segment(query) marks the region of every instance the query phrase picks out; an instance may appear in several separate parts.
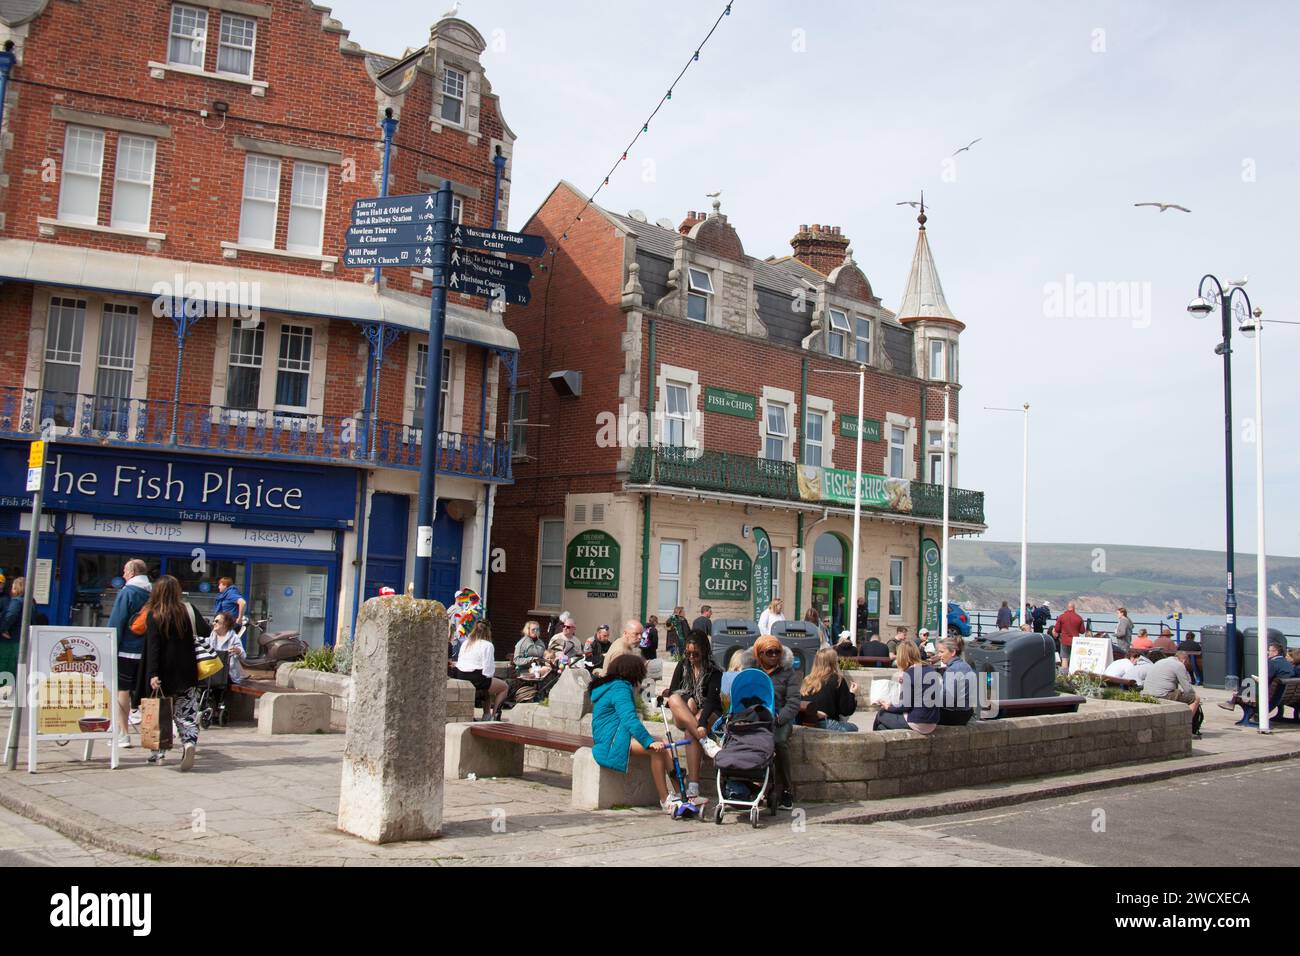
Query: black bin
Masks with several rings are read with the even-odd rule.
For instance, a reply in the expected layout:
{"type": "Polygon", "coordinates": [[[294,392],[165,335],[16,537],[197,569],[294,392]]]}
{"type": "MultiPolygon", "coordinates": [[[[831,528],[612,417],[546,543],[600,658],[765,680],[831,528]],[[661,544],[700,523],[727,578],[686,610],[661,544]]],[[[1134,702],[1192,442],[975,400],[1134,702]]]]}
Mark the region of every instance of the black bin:
{"type": "Polygon", "coordinates": [[[713,658],[718,666],[725,670],[730,662],[732,655],[752,646],[759,633],[756,621],[751,619],[720,619],[712,621],[712,634],[710,638],[713,658]]]}
{"type": "Polygon", "coordinates": [[[791,649],[793,657],[793,667],[803,675],[810,673],[814,657],[821,646],[821,634],[819,629],[811,623],[802,621],[782,621],[772,625],[772,635],[778,638],[783,645],[791,649]]]}
{"type": "Polygon", "coordinates": [[[1201,663],[1204,686],[1221,689],[1225,687],[1226,667],[1226,634],[1224,625],[1216,624],[1203,627],[1199,635],[1202,651],[1201,663]]]}
{"type": "Polygon", "coordinates": [[[967,641],[964,658],[978,674],[991,674],[996,676],[996,686],[989,690],[1000,699],[1035,698],[1056,696],[1055,683],[1057,671],[1054,640],[1044,633],[1007,631],[993,632],[967,641]]]}

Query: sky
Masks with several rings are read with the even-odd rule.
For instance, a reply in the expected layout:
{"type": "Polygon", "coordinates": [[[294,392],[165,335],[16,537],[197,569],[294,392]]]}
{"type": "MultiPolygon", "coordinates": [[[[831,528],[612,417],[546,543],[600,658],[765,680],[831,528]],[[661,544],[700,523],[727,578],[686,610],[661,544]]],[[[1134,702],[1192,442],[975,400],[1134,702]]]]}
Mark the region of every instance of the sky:
{"type": "MultiPolygon", "coordinates": [[[[1206,272],[1228,282],[1250,276],[1246,291],[1263,313],[1266,532],[1268,553],[1300,556],[1299,325],[1266,326],[1270,318],[1300,323],[1300,279],[1293,231],[1300,205],[1299,9],[1287,2],[885,2],[736,0],[709,43],[597,201],[608,208],[678,221],[721,188],[722,207],[751,255],[788,255],[790,238],[804,222],[839,226],[885,307],[899,306],[916,240],[915,211],[895,203],[926,193],[928,236],[950,308],[968,326],[961,339],[961,444],[955,484],[984,492],[989,540],[1020,539],[1022,419],[984,406],[1030,406],[1030,541],[1224,548],[1224,410],[1219,318],[1195,319],[1185,311],[1206,272]],[[1192,212],[1133,207],[1144,201],[1177,202],[1192,212]]],[[[560,178],[593,191],[726,5],[722,0],[467,1],[458,10],[488,41],[483,63],[516,142],[509,226],[518,230],[560,178]]],[[[1257,542],[1254,342],[1234,334],[1232,371],[1237,551],[1253,551],[1257,542]]],[[[393,56],[423,43],[434,17],[451,3],[385,0],[379,18],[372,0],[334,0],[334,14],[364,48],[393,56]]]]}

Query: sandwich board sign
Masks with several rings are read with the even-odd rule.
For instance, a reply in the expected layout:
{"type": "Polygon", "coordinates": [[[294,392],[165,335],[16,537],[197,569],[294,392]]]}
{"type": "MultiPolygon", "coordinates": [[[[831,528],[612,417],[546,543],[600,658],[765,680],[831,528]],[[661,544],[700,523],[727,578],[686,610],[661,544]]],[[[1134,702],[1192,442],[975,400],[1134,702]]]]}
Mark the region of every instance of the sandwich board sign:
{"type": "Polygon", "coordinates": [[[1074,638],[1070,652],[1069,674],[1081,671],[1097,674],[1103,674],[1113,661],[1113,648],[1109,636],[1091,637],[1078,636],[1074,638]]]}
{"type": "Polygon", "coordinates": [[[83,761],[91,758],[94,741],[102,741],[109,746],[110,766],[115,769],[118,763],[117,743],[119,732],[115,702],[117,683],[116,629],[103,627],[32,626],[29,630],[28,691],[28,772],[36,772],[38,741],[86,740],[83,761]]]}

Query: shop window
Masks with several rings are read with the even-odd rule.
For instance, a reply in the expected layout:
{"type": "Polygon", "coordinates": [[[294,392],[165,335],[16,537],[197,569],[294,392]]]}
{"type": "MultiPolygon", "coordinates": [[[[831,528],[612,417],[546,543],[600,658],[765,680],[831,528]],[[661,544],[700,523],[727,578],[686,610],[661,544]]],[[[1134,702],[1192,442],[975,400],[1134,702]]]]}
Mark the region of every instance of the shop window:
{"type": "Polygon", "coordinates": [[[538,606],[545,608],[559,608],[563,597],[564,529],[564,520],[543,520],[540,529],[538,606]]]}
{"type": "Polygon", "coordinates": [[[249,603],[248,616],[254,620],[267,620],[266,631],[295,631],[312,649],[324,646],[326,613],[329,596],[327,592],[328,568],[322,566],[270,563],[251,563],[248,589],[245,595],[249,603]]]}
{"type": "Polygon", "coordinates": [[[667,540],[661,541],[659,551],[658,606],[659,612],[670,614],[681,603],[681,574],[683,549],[684,543],[680,541],[667,540]]]}
{"type": "Polygon", "coordinates": [[[888,612],[891,617],[902,616],[903,600],[904,559],[891,558],[890,563],[889,580],[888,612]]]}

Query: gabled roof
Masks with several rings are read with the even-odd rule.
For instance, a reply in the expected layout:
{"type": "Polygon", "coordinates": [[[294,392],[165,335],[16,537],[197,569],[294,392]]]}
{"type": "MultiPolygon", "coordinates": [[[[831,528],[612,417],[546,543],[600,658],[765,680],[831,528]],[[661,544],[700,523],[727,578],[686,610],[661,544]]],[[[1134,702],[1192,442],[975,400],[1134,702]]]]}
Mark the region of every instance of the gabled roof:
{"type": "Polygon", "coordinates": [[[949,308],[944,295],[927,237],[924,214],[922,214],[911,268],[906,287],[897,316],[898,320],[906,324],[923,319],[938,319],[960,324],[949,308]]]}

